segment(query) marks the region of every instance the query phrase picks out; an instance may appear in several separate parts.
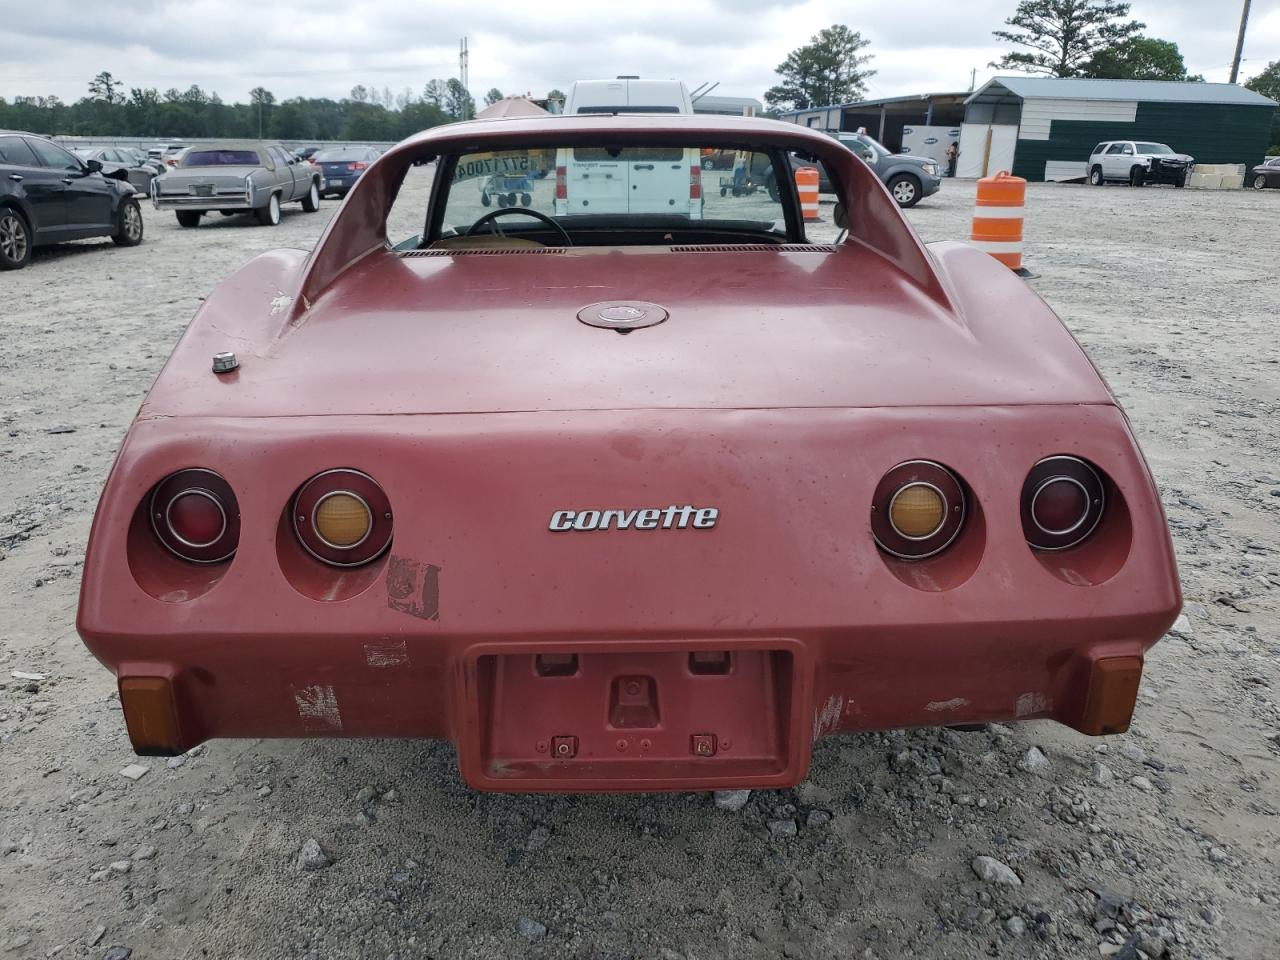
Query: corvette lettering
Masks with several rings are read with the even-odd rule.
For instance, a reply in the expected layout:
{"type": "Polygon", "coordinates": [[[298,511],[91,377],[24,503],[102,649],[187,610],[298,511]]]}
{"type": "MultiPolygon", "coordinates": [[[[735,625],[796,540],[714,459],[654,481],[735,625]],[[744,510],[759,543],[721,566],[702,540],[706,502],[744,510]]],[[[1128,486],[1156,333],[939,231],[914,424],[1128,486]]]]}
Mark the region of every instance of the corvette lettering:
{"type": "Polygon", "coordinates": [[[643,530],[668,529],[710,529],[715,527],[719,517],[719,508],[670,505],[665,508],[562,510],[554,512],[551,517],[548,529],[554,532],[638,529],[643,530]]]}

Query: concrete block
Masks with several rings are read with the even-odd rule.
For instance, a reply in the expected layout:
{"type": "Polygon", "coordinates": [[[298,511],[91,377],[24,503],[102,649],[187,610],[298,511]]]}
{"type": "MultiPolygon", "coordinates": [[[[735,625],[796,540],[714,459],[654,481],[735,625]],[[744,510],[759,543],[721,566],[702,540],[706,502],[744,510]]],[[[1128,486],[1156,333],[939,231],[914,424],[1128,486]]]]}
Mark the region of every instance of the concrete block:
{"type": "Polygon", "coordinates": [[[1244,177],[1241,175],[1232,174],[1221,177],[1221,189],[1241,189],[1244,184],[1244,177]]]}

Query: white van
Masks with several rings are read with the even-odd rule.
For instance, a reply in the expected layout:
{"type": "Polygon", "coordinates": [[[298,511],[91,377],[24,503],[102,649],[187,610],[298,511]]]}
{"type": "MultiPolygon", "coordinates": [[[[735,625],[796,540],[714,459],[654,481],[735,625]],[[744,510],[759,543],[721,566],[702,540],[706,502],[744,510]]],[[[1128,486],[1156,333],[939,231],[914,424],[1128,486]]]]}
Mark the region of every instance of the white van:
{"type": "Polygon", "coordinates": [[[572,84],[565,103],[564,114],[569,115],[579,113],[665,113],[693,114],[692,102],[687,88],[683,82],[676,80],[651,80],[625,76],[609,80],[579,80],[572,84]]]}
{"type": "MultiPolygon", "coordinates": [[[[640,213],[667,213],[693,219],[701,219],[702,197],[700,151],[695,148],[621,148],[581,147],[557,151],[555,215],[559,216],[640,213]]],[[[565,114],[618,113],[692,114],[692,103],[685,83],[675,80],[644,80],[633,77],[620,77],[613,80],[586,80],[573,82],[566,100],[565,114]]]]}

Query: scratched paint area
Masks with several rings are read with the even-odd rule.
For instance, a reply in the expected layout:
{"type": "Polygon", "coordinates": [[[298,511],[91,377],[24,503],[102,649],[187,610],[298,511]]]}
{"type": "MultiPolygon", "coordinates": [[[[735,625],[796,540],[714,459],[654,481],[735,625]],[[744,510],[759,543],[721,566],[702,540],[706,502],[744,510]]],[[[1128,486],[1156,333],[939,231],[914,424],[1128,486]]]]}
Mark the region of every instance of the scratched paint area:
{"type": "Polygon", "coordinates": [[[299,716],[305,724],[316,729],[340,730],[344,727],[335,692],[331,685],[317,684],[293,689],[293,695],[299,716]]]}

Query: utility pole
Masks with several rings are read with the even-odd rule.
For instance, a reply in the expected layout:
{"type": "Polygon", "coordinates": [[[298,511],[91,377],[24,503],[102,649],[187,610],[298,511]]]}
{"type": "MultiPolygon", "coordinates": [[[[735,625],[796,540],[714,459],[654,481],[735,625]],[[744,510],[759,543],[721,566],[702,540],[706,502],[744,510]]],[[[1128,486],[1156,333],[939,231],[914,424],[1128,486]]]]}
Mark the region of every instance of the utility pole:
{"type": "Polygon", "coordinates": [[[971,68],[971,80],[969,90],[971,92],[975,89],[976,81],[976,68],[971,68]]]}
{"type": "Polygon", "coordinates": [[[1251,0],[1243,0],[1243,8],[1235,51],[1231,69],[1229,82],[1233,84],[1237,83],[1242,56],[1243,47],[1251,4],[1251,0]]]}
{"type": "Polygon", "coordinates": [[[460,105],[461,120],[469,119],[468,114],[467,100],[469,93],[469,79],[468,60],[469,54],[467,37],[463,36],[460,42],[459,64],[460,70],[460,80],[463,90],[462,101],[460,105]]]}

